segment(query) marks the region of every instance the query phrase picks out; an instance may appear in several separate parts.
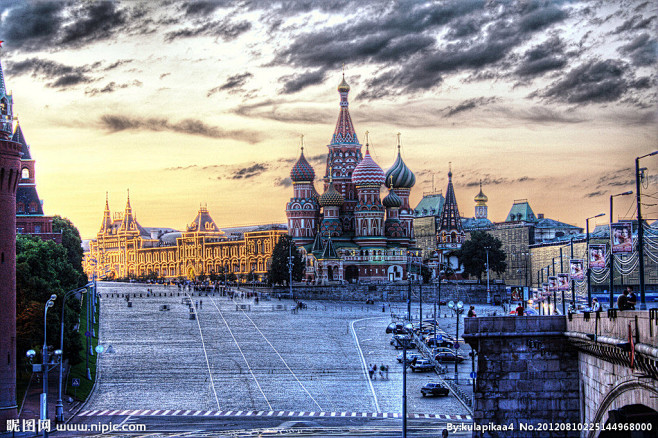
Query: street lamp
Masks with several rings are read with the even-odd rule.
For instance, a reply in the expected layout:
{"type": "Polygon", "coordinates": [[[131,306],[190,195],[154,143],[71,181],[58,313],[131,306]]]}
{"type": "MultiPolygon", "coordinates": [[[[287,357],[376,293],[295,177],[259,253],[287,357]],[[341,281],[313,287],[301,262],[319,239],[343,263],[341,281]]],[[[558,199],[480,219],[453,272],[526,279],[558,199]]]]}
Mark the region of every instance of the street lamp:
{"type": "MultiPolygon", "coordinates": [[[[64,351],[64,311],[67,298],[77,292],[86,293],[87,287],[91,286],[91,282],[85,286],[77,289],[72,290],[64,294],[61,313],[60,326],[60,351],[64,351]]],[[[63,369],[63,359],[60,361],[59,372],[58,399],[56,405],[56,418],[58,423],[63,422],[63,412],[62,391],[63,369]]]]}
{"type": "Polygon", "coordinates": [[[644,261],[644,230],[642,222],[641,206],[640,195],[641,195],[640,188],[640,173],[644,170],[639,168],[639,160],[646,157],[657,155],[658,151],[654,151],[654,152],[635,158],[636,178],[636,198],[637,210],[638,232],[638,251],[639,259],[640,301],[639,310],[647,310],[645,295],[644,261]]]}
{"type": "MultiPolygon", "coordinates": [[[[455,350],[458,349],[459,335],[459,326],[460,316],[464,311],[464,305],[462,301],[458,301],[455,305],[454,301],[450,301],[447,306],[455,313],[456,317],[456,329],[455,350]]],[[[455,381],[458,385],[458,361],[456,356],[455,359],[455,381]]],[[[457,354],[456,350],[455,355],[457,354]]]]}
{"type": "MultiPolygon", "coordinates": [[[[44,310],[44,340],[42,352],[42,366],[41,370],[43,375],[43,392],[41,396],[40,413],[40,419],[44,421],[48,419],[48,407],[47,403],[48,385],[48,366],[51,365],[48,360],[47,333],[47,313],[49,308],[53,307],[57,296],[56,294],[52,294],[50,298],[46,303],[44,310]]],[[[48,434],[47,428],[44,428],[44,438],[47,438],[48,434]]],[[[55,355],[62,357],[61,350],[57,350],[55,355]],[[57,355],[58,351],[60,354],[57,355]]]]}
{"type": "Polygon", "coordinates": [[[604,216],[604,212],[591,217],[586,218],[586,252],[588,260],[587,267],[587,284],[588,302],[588,306],[591,307],[592,298],[591,289],[591,275],[590,262],[589,257],[590,259],[589,245],[590,239],[589,224],[589,220],[592,219],[604,216]]]}
{"type": "Polygon", "coordinates": [[[487,281],[487,303],[490,304],[491,302],[490,292],[489,273],[489,257],[488,255],[491,248],[490,246],[484,246],[484,247],[486,254],[486,261],[487,281]]]}
{"type": "Polygon", "coordinates": [[[609,258],[609,273],[610,277],[609,284],[610,288],[609,297],[609,304],[610,308],[614,308],[614,294],[613,290],[614,286],[614,268],[612,246],[612,232],[613,210],[613,198],[619,196],[631,195],[634,192],[630,191],[628,191],[618,194],[610,195],[610,206],[609,218],[610,222],[609,231],[611,246],[609,258]]]}

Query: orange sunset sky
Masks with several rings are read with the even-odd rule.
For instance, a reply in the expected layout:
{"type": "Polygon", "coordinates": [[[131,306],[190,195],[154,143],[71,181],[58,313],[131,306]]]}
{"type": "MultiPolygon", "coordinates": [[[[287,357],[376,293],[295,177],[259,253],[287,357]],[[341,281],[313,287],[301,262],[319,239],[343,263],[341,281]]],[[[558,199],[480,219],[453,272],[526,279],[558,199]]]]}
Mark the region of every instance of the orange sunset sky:
{"type": "MultiPolygon", "coordinates": [[[[489,219],[503,221],[515,199],[528,199],[535,213],[584,227],[585,217],[608,211],[609,195],[635,189],[634,158],[658,150],[656,3],[648,1],[351,1],[252,1],[1,2],[0,15],[1,58],[7,88],[13,91],[15,111],[37,164],[37,186],[46,213],[70,217],[85,238],[93,238],[100,225],[107,191],[112,211],[124,210],[127,188],[140,224],[182,229],[193,219],[200,204],[206,204],[219,227],[285,222],[285,203],[293,195],[288,172],[299,154],[299,134],[305,134],[305,154],[315,169],[320,191],[327,149],[339,113],[337,88],[343,68],[350,87],[350,112],[361,143],[369,130],[372,157],[385,171],[396,158],[396,133],[401,132],[403,158],[418,178],[411,196],[414,207],[432,185],[445,192],[450,161],[460,213],[471,217],[480,179],[489,201],[489,219]]],[[[658,219],[658,156],[642,159],[646,171],[643,216],[658,219]]],[[[637,214],[633,196],[615,200],[615,219],[637,214]]]]}

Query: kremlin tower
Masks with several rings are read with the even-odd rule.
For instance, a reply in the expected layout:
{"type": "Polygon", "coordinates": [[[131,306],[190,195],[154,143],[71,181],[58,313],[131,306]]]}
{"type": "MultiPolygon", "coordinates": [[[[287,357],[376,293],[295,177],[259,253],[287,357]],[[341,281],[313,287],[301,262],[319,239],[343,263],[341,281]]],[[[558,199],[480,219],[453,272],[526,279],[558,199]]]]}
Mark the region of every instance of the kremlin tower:
{"type": "Polygon", "coordinates": [[[12,140],[13,128],[13,102],[12,95],[7,92],[2,67],[0,63],[0,423],[6,426],[6,420],[17,418],[16,390],[16,194],[21,174],[20,169],[22,145],[12,140]]]}
{"type": "Polygon", "coordinates": [[[437,230],[437,248],[440,250],[455,250],[460,249],[462,244],[465,240],[465,233],[462,226],[462,221],[459,212],[452,182],[452,172],[450,167],[448,175],[448,183],[443,210],[440,219],[440,224],[437,230]]]}

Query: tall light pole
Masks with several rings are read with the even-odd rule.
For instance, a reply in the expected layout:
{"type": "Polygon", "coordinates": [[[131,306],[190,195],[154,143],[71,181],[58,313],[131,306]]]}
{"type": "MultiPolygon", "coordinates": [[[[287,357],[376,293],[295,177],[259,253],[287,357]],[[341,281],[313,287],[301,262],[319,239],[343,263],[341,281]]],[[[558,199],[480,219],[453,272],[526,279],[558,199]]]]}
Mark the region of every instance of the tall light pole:
{"type": "Polygon", "coordinates": [[[640,159],[658,154],[658,150],[640,157],[635,158],[636,186],[637,220],[638,222],[638,249],[639,261],[640,301],[639,310],[647,310],[645,295],[644,261],[644,230],[642,222],[640,193],[640,173],[644,170],[639,168],[639,161],[640,159]]]}
{"type": "MultiPolygon", "coordinates": [[[[44,341],[42,353],[43,392],[41,396],[40,415],[40,419],[44,421],[48,419],[48,406],[47,402],[48,386],[48,370],[49,362],[48,358],[47,335],[47,312],[49,308],[54,306],[54,302],[57,297],[54,293],[46,303],[44,310],[44,341]]],[[[48,437],[48,431],[44,427],[44,438],[48,437]]]]}
{"type": "Polygon", "coordinates": [[[613,198],[619,196],[631,195],[634,192],[630,191],[628,191],[618,194],[610,195],[610,201],[609,224],[610,222],[609,231],[610,239],[611,247],[610,245],[609,266],[609,276],[610,274],[609,285],[610,289],[609,296],[609,304],[610,308],[614,308],[614,294],[613,290],[614,286],[614,265],[613,261],[614,257],[612,250],[612,234],[613,212],[613,198]]]}
{"type": "MultiPolygon", "coordinates": [[[[70,296],[80,291],[82,293],[86,293],[86,287],[91,286],[91,282],[84,287],[72,290],[66,293],[63,297],[60,324],[60,350],[64,352],[64,316],[66,300],[70,296]]],[[[63,369],[63,357],[61,358],[59,370],[58,399],[56,405],[56,418],[58,423],[63,423],[63,410],[62,391],[63,369]]]]}
{"type": "Polygon", "coordinates": [[[604,216],[604,212],[591,217],[586,218],[586,251],[588,263],[587,264],[587,279],[588,307],[592,308],[591,307],[592,298],[591,287],[591,270],[589,264],[589,257],[590,252],[589,251],[590,239],[589,224],[589,220],[592,219],[604,216]]]}
{"type": "Polygon", "coordinates": [[[289,244],[289,256],[288,260],[289,280],[289,287],[291,299],[293,299],[294,300],[292,284],[292,269],[293,265],[292,252],[292,248],[293,242],[291,237],[289,244]]]}
{"type": "MultiPolygon", "coordinates": [[[[464,310],[464,305],[462,301],[459,301],[455,304],[452,300],[448,304],[449,308],[455,313],[456,317],[456,322],[455,355],[457,355],[457,350],[459,339],[459,328],[460,316],[464,310]]],[[[455,381],[458,385],[458,361],[456,356],[455,358],[455,381]]]]}
{"type": "Polygon", "coordinates": [[[489,304],[491,303],[489,275],[489,259],[488,255],[491,248],[490,246],[484,246],[484,247],[486,254],[486,263],[487,283],[487,303],[489,304]]]}

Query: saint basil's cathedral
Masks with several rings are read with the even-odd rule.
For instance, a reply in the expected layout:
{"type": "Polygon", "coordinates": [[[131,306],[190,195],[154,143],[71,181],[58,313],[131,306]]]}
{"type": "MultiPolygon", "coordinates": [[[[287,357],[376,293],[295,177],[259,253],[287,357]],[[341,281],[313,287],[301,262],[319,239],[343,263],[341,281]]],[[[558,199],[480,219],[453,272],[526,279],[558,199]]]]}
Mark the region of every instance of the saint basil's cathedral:
{"type": "Polygon", "coordinates": [[[290,174],[294,192],[286,207],[289,233],[305,261],[305,281],[323,285],[330,282],[379,281],[407,280],[408,263],[421,263],[420,250],[415,244],[413,225],[414,212],[409,203],[410,192],[415,183],[415,176],[403,161],[400,152],[400,138],[398,133],[398,155],[392,166],[385,172],[372,158],[366,131],[366,149],[363,155],[348,109],[349,86],[344,78],[338,88],[340,99],[340,111],[336,127],[329,145],[324,179],[324,191],[320,196],[314,185],[315,171],[304,156],[303,145],[300,157],[293,167],[290,174]],[[389,189],[388,193],[382,200],[379,193],[383,184],[389,189]]]}

